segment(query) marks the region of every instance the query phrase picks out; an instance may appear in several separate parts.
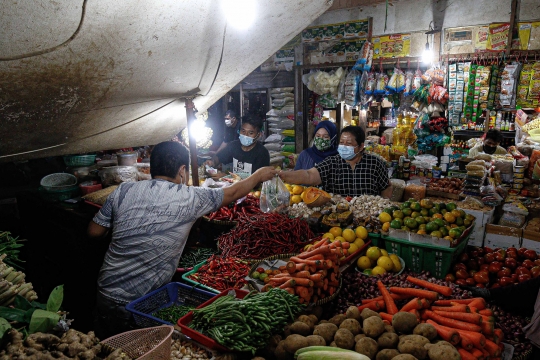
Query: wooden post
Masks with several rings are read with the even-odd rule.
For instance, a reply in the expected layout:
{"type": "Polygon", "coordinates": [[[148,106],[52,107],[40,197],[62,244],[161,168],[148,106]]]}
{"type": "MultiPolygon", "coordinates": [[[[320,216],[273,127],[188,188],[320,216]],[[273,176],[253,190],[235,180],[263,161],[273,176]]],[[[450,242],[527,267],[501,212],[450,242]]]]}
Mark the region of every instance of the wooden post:
{"type": "Polygon", "coordinates": [[[517,22],[516,20],[517,10],[518,0],[512,0],[511,7],[510,23],[509,34],[507,41],[506,54],[507,58],[510,55],[511,51],[512,43],[513,31],[514,27],[517,22]]]}
{"type": "Polygon", "coordinates": [[[191,126],[195,119],[193,97],[185,97],[186,118],[189,138],[189,148],[190,152],[192,184],[194,186],[199,186],[198,162],[197,157],[197,149],[195,135],[191,130],[191,126]]]}
{"type": "Polygon", "coordinates": [[[373,17],[368,17],[368,31],[367,40],[368,42],[372,42],[373,30],[373,17]]]}

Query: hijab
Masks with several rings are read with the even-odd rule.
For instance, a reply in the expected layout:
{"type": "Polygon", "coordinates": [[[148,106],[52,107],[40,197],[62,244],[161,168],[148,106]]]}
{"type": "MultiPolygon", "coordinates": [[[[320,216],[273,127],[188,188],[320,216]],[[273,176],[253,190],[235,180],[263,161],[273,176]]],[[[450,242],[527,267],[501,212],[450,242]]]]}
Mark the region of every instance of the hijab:
{"type": "Polygon", "coordinates": [[[327,131],[329,135],[331,140],[331,144],[330,148],[324,151],[319,150],[313,145],[306,150],[309,155],[314,161],[315,163],[319,163],[323,161],[326,157],[336,155],[338,154],[337,148],[338,146],[337,133],[337,129],[335,125],[330,121],[326,120],[327,121],[320,121],[315,129],[314,134],[316,134],[319,129],[323,128],[327,131]]]}

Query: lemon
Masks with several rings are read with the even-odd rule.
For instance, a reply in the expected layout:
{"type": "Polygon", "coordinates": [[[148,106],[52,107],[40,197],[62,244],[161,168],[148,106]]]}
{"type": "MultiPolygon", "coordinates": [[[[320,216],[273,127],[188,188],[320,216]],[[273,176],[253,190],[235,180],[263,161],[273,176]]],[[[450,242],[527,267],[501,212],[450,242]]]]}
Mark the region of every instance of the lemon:
{"type": "Polygon", "coordinates": [[[394,266],[393,263],[393,261],[387,256],[381,256],[377,261],[377,265],[383,268],[387,271],[392,271],[394,266]]]}
{"type": "Polygon", "coordinates": [[[351,243],[348,250],[347,250],[349,255],[354,253],[359,250],[358,246],[353,243],[351,243]]]}
{"type": "Polygon", "coordinates": [[[401,271],[402,268],[400,260],[398,256],[394,254],[392,254],[388,257],[392,260],[394,267],[394,271],[397,272],[401,271]]]}
{"type": "Polygon", "coordinates": [[[379,216],[379,220],[383,223],[388,223],[392,221],[392,216],[389,214],[385,212],[382,212],[379,216]]]}
{"type": "Polygon", "coordinates": [[[381,253],[381,256],[388,256],[388,252],[384,249],[380,249],[381,253]]]}
{"type": "Polygon", "coordinates": [[[355,230],[356,237],[360,238],[364,240],[367,239],[368,235],[368,232],[366,228],[362,226],[358,226],[355,230]]]}
{"type": "Polygon", "coordinates": [[[342,237],[342,236],[338,236],[334,238],[336,239],[334,240],[342,242],[346,242],[345,238],[342,237]]]}
{"type": "Polygon", "coordinates": [[[361,256],[357,261],[357,265],[360,269],[364,270],[370,268],[371,266],[371,260],[366,256],[361,256]]]}
{"type": "Polygon", "coordinates": [[[322,237],[323,239],[326,238],[330,240],[334,240],[335,238],[333,234],[329,233],[324,233],[322,237]]]}
{"type": "Polygon", "coordinates": [[[303,201],[302,200],[302,199],[300,195],[293,195],[291,198],[291,200],[293,204],[297,204],[303,201]]]}
{"type": "Polygon", "coordinates": [[[375,261],[381,256],[381,253],[379,248],[374,246],[372,247],[371,247],[367,250],[366,255],[370,260],[375,261]]]}
{"type": "Polygon", "coordinates": [[[300,185],[294,185],[292,188],[292,193],[295,195],[299,195],[304,191],[304,187],[300,185]]]}
{"type": "Polygon", "coordinates": [[[291,185],[289,184],[285,184],[285,186],[289,192],[292,192],[292,188],[293,189],[291,185]]]}
{"type": "Polygon", "coordinates": [[[357,238],[353,243],[359,248],[360,248],[365,245],[365,244],[364,240],[363,240],[359,238],[357,238]]]}
{"type": "Polygon", "coordinates": [[[350,242],[354,242],[354,241],[356,238],[357,237],[355,233],[352,229],[346,229],[342,231],[342,236],[346,241],[350,242]]]}
{"type": "Polygon", "coordinates": [[[381,275],[386,273],[387,272],[383,267],[379,266],[375,266],[372,271],[372,275],[376,276],[377,275],[381,275]]]}
{"type": "Polygon", "coordinates": [[[332,227],[329,231],[334,237],[335,238],[342,235],[342,229],[339,227],[332,227]]]}
{"type": "Polygon", "coordinates": [[[382,231],[387,232],[388,232],[391,224],[389,223],[391,222],[385,222],[382,226],[382,231]]]}

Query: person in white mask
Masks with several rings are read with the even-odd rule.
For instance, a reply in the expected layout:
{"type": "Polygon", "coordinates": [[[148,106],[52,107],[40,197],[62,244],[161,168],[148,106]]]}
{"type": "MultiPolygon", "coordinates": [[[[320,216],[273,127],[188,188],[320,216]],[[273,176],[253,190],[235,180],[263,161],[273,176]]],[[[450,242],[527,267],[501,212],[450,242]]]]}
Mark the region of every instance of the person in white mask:
{"type": "MultiPolygon", "coordinates": [[[[241,176],[244,178],[251,175],[260,168],[270,165],[270,156],[268,150],[263,146],[261,142],[256,140],[261,136],[262,121],[254,116],[244,116],[241,120],[239,139],[231,142],[221,150],[211,160],[207,160],[205,164],[215,168],[220,164],[226,164],[232,162],[232,172],[241,176]]],[[[211,177],[220,177],[225,174],[219,173],[211,177]]]]}
{"type": "Polygon", "coordinates": [[[389,199],[392,193],[392,188],[389,178],[386,164],[380,157],[364,153],[365,134],[361,127],[355,126],[348,126],[341,131],[338,149],[338,155],[329,156],[309,170],[280,171],[279,175],[283,181],[292,184],[301,184],[315,186],[321,186],[327,192],[344,196],[379,195],[389,199]]]}
{"type": "Polygon", "coordinates": [[[225,128],[223,132],[223,141],[219,147],[216,151],[216,153],[220,151],[233,141],[239,139],[240,129],[241,124],[237,117],[236,118],[236,114],[233,110],[229,110],[225,113],[224,118],[225,128]]]}

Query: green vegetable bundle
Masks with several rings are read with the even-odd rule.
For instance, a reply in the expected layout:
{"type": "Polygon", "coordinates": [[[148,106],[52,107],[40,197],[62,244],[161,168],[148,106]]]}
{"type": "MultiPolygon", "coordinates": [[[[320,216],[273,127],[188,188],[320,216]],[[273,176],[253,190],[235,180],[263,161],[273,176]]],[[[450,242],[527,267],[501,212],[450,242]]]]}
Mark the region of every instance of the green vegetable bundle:
{"type": "Polygon", "coordinates": [[[294,320],[296,314],[302,310],[304,305],[300,304],[297,297],[279,288],[274,288],[264,293],[252,292],[240,301],[229,295],[219,298],[208,306],[200,309],[193,310],[193,320],[190,327],[209,336],[222,345],[232,350],[241,351],[250,351],[254,354],[256,350],[266,346],[267,339],[276,333],[281,332],[287,323],[294,320]]]}
{"type": "Polygon", "coordinates": [[[174,324],[182,317],[192,310],[195,306],[179,305],[174,305],[169,307],[161,309],[153,313],[152,312],[152,316],[170,323],[174,324]]]}

